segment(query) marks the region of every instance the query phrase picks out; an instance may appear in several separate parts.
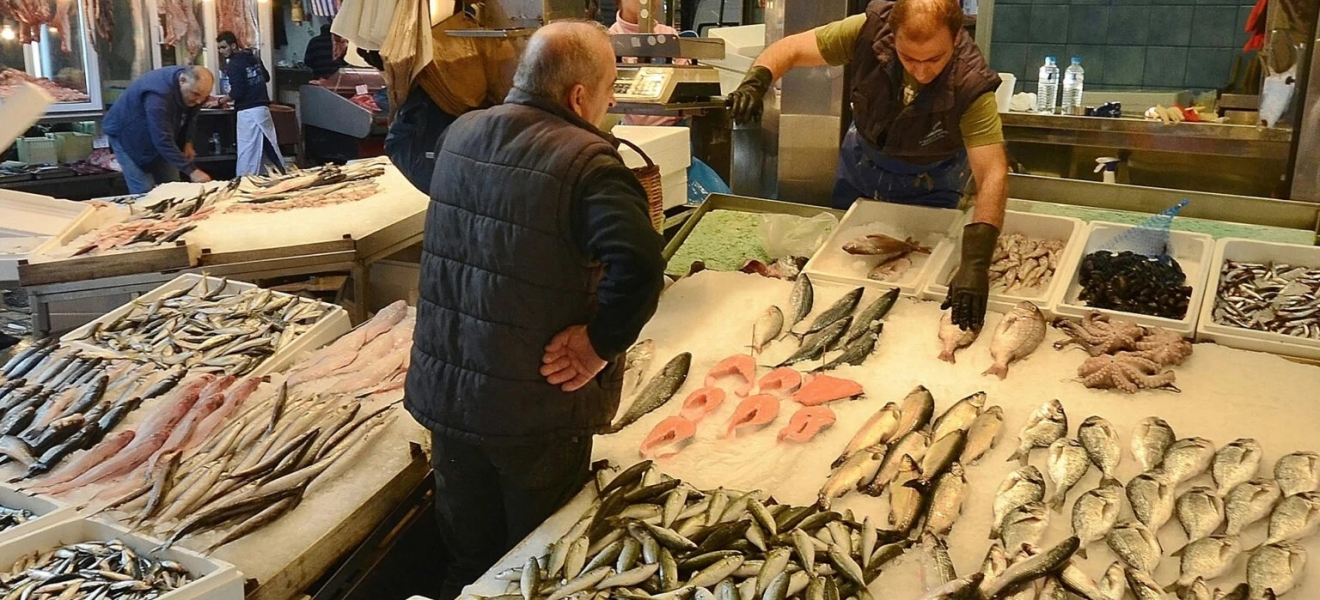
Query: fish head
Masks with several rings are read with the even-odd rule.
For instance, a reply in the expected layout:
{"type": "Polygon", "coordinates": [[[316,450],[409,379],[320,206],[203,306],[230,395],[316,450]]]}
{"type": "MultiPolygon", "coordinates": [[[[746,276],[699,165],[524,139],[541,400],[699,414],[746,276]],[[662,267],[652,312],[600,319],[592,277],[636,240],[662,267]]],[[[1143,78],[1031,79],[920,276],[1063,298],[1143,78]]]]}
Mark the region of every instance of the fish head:
{"type": "Polygon", "coordinates": [[[1045,404],[1042,408],[1044,411],[1045,417],[1054,421],[1062,421],[1067,417],[1062,403],[1057,399],[1053,399],[1045,404]]]}
{"type": "Polygon", "coordinates": [[[1003,411],[1002,407],[998,405],[994,405],[986,409],[983,414],[988,414],[1002,421],[1003,417],[1003,411]]]}
{"type": "Polygon", "coordinates": [[[1013,475],[1020,481],[1033,484],[1044,485],[1044,478],[1040,470],[1036,466],[1029,465],[1016,470],[1013,475]]]}
{"type": "Polygon", "coordinates": [[[987,399],[987,394],[983,391],[979,391],[969,396],[965,399],[969,404],[975,407],[979,410],[983,408],[987,399]]]}

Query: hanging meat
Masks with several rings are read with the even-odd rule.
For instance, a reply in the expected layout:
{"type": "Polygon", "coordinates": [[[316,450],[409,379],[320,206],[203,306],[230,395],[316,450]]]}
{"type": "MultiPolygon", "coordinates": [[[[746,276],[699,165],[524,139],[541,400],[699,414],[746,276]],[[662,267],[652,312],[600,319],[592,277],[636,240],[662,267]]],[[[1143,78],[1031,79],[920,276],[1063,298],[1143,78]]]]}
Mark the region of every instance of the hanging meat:
{"type": "Polygon", "coordinates": [[[202,28],[197,19],[193,3],[189,0],[159,0],[159,11],[163,21],[164,34],[162,40],[162,44],[169,46],[184,48],[190,56],[195,56],[202,50],[202,28]]]}
{"type": "Polygon", "coordinates": [[[255,0],[217,0],[216,6],[219,31],[230,31],[237,37],[239,48],[251,48],[256,44],[258,35],[255,14],[255,0]]]}
{"type": "Polygon", "coordinates": [[[73,7],[74,0],[56,0],[56,5],[54,17],[51,24],[56,31],[59,37],[61,51],[66,54],[71,53],[71,42],[74,34],[71,29],[70,20],[70,11],[73,7]]]}
{"type": "MultiPolygon", "coordinates": [[[[112,40],[114,29],[114,22],[112,0],[79,0],[82,10],[83,24],[95,24],[88,28],[92,38],[108,43],[112,40]]],[[[134,6],[135,2],[129,5],[134,6]]]]}
{"type": "Polygon", "coordinates": [[[20,43],[26,44],[39,40],[41,28],[52,21],[53,13],[52,3],[48,0],[1,0],[6,8],[3,12],[18,22],[18,33],[20,43]]]}

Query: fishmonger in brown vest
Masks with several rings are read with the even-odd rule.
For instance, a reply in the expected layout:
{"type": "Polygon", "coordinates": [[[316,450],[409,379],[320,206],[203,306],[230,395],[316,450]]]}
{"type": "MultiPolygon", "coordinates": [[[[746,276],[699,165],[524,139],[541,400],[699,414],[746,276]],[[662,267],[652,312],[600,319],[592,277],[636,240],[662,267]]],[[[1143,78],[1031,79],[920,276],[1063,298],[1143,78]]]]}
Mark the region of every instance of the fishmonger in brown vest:
{"type": "Polygon", "coordinates": [[[951,282],[945,308],[952,308],[954,322],[966,329],[982,325],[989,291],[988,270],[1003,220],[1007,196],[1007,159],[994,92],[1001,81],[962,26],[963,12],[955,0],[872,0],[865,13],[784,38],[766,48],[738,89],[726,98],[735,120],[741,123],[760,120],[764,97],[773,82],[795,67],[850,65],[852,78],[850,96],[855,122],[842,140],[833,196],[834,206],[844,209],[858,198],[937,207],[957,207],[970,176],[975,176],[977,195],[971,223],[964,228],[961,266],[951,282]]]}

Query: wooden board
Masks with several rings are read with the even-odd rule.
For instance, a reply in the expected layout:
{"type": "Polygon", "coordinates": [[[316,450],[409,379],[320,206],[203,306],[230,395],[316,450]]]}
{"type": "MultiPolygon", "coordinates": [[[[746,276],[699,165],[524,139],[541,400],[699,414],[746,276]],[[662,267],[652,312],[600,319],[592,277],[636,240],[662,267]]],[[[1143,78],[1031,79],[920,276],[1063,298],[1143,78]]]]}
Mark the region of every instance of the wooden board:
{"type": "Polygon", "coordinates": [[[184,242],[180,241],[171,246],[161,246],[139,251],[80,257],[43,263],[20,262],[18,269],[20,284],[30,286],[86,280],[124,275],[178,270],[192,266],[193,261],[188,248],[184,242]]]}
{"type": "Polygon", "coordinates": [[[275,248],[215,253],[208,248],[203,248],[198,260],[198,267],[272,260],[293,257],[342,252],[353,252],[356,245],[349,235],[345,235],[342,239],[323,242],[318,242],[275,248]]]}

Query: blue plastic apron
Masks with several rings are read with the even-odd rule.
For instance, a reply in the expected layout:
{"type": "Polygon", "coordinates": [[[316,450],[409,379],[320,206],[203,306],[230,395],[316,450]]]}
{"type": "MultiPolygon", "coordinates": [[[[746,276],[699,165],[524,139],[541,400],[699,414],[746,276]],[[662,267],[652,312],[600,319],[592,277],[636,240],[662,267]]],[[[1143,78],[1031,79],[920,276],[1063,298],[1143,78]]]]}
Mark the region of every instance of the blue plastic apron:
{"type": "Polygon", "coordinates": [[[841,144],[839,161],[836,170],[836,180],[832,196],[833,207],[845,210],[860,197],[895,203],[952,209],[957,206],[971,175],[965,150],[951,159],[928,165],[913,164],[886,156],[863,140],[853,124],[848,131],[841,144]]]}

